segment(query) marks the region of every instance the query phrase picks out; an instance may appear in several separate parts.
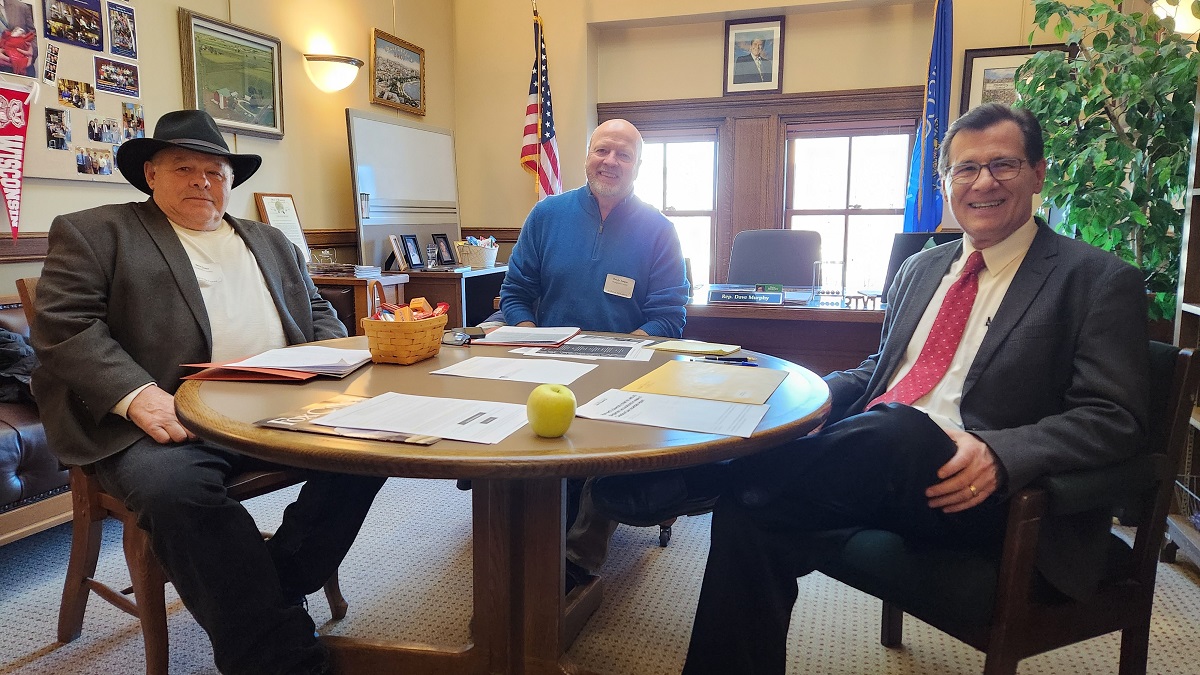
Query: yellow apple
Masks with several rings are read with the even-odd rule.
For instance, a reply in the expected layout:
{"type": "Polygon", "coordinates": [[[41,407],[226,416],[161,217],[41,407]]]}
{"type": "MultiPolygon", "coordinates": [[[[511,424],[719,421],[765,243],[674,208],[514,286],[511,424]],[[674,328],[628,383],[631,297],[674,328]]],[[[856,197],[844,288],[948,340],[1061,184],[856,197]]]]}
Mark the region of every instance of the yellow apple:
{"type": "Polygon", "coordinates": [[[558,438],[566,433],[575,416],[576,400],[574,393],[566,386],[559,384],[541,384],[532,391],[527,401],[527,416],[532,430],[539,436],[549,438],[558,438]]]}

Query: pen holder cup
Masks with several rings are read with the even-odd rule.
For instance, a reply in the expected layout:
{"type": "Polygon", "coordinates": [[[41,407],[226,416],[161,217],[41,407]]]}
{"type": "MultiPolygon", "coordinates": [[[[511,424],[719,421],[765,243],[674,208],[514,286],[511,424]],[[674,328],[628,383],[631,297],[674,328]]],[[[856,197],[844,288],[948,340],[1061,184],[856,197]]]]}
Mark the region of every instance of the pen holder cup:
{"type": "Polygon", "coordinates": [[[496,262],[499,249],[498,247],[485,247],[466,244],[458,244],[456,247],[461,265],[469,265],[473,268],[487,268],[494,267],[496,262]]]}
{"type": "Polygon", "coordinates": [[[362,323],[373,362],[408,365],[436,356],[440,350],[442,334],[449,318],[445,315],[414,321],[387,321],[364,319],[362,323]]]}

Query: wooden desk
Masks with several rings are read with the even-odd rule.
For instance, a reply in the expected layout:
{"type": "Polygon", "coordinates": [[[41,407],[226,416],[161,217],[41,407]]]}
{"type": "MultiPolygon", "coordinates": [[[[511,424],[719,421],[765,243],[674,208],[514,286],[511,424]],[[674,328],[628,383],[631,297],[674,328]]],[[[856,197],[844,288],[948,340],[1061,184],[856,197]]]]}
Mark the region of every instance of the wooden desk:
{"type": "Polygon", "coordinates": [[[347,331],[354,335],[363,335],[361,319],[366,318],[371,314],[370,303],[367,293],[368,281],[377,280],[384,286],[385,302],[404,303],[404,285],[410,280],[407,274],[385,274],[378,279],[368,279],[353,277],[325,276],[312,276],[313,282],[319,288],[351,288],[353,295],[353,314],[347,313],[343,307],[334,306],[340,318],[347,327],[347,331]]]}
{"type": "Polygon", "coordinates": [[[864,358],[876,352],[879,347],[884,311],[821,307],[724,304],[706,304],[706,298],[696,297],[686,308],[685,338],[735,344],[799,364],[821,375],[857,366],[864,358]]]}
{"type": "Polygon", "coordinates": [[[407,272],[410,278],[405,290],[408,298],[424,297],[432,303],[445,302],[450,304],[448,328],[477,325],[493,313],[494,298],[498,296],[508,265],[499,265],[494,267],[475,269],[465,272],[433,272],[414,270],[407,272]]]}
{"type": "MultiPolygon", "coordinates": [[[[342,380],[319,379],[300,384],[285,384],[187,381],[176,394],[176,408],[181,420],[201,437],[262,459],[311,468],[364,474],[432,478],[470,478],[473,482],[473,618],[470,642],[447,649],[328,636],[322,639],[332,648],[338,673],[439,673],[559,675],[584,673],[562,655],[601,599],[599,579],[564,594],[564,477],[612,474],[675,468],[746,455],[803,435],[824,419],[829,409],[828,388],[812,372],[769,356],[759,356],[762,366],[789,370],[789,375],[771,397],[767,415],[751,438],[743,439],[576,418],[564,439],[541,439],[525,426],[497,445],[476,444],[444,440],[427,447],[260,428],[251,423],[343,393],[371,396],[390,391],[431,396],[524,402],[535,384],[429,375],[429,371],[475,356],[512,356],[507,347],[443,347],[438,357],[409,366],[371,365],[342,380]]],[[[610,388],[620,387],[676,356],[657,352],[650,362],[606,361],[571,385],[581,404],[610,388]]],[[[329,341],[336,346],[366,348],[365,337],[329,341]]]]}

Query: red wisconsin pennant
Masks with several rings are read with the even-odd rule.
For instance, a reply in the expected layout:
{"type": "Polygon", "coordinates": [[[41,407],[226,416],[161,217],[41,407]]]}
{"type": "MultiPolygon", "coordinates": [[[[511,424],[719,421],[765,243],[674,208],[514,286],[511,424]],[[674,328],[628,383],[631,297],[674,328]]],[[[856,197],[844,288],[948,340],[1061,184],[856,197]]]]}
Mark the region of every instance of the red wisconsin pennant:
{"type": "Polygon", "coordinates": [[[18,237],[23,179],[24,150],[26,139],[29,107],[27,101],[29,94],[28,90],[0,83],[0,193],[3,197],[4,210],[7,215],[13,240],[18,237]]]}

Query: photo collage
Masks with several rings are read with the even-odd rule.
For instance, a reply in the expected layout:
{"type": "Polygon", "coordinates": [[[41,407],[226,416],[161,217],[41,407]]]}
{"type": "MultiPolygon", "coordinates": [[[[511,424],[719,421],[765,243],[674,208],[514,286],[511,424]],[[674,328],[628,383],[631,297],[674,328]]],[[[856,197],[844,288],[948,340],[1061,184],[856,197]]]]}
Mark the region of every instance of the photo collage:
{"type": "Polygon", "coordinates": [[[0,6],[0,72],[38,79],[54,88],[58,96],[46,104],[44,116],[47,149],[75,154],[75,173],[99,176],[114,175],[116,151],[124,141],[145,136],[145,114],[141,102],[141,83],[138,63],[138,36],[135,10],[132,6],[109,0],[4,0],[0,6]],[[88,54],[89,67],[79,68],[79,55],[88,54]],[[44,54],[39,52],[39,24],[42,29],[44,54]],[[42,22],[35,20],[35,3],[40,5],[42,22]],[[120,100],[114,103],[110,95],[134,101],[120,100]]]}

